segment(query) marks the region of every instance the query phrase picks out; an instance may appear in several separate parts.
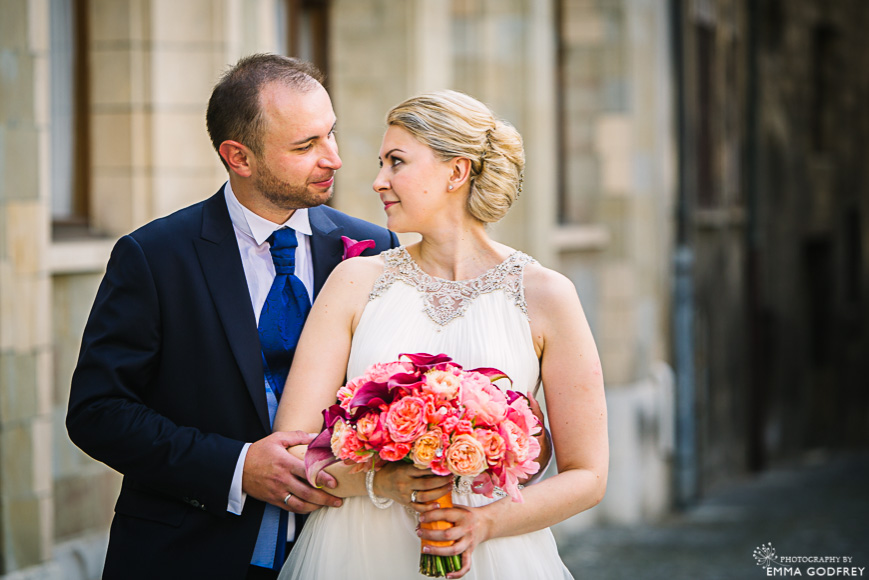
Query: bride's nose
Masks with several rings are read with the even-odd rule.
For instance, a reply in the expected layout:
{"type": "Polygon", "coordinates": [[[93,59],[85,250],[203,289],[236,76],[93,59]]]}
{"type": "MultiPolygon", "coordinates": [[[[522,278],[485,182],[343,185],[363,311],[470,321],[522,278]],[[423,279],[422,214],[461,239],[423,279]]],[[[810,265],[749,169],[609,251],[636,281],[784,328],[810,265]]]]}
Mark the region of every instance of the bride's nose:
{"type": "Polygon", "coordinates": [[[374,191],[379,193],[385,191],[389,189],[389,183],[384,174],[385,167],[381,167],[374,181],[372,186],[374,191]]]}

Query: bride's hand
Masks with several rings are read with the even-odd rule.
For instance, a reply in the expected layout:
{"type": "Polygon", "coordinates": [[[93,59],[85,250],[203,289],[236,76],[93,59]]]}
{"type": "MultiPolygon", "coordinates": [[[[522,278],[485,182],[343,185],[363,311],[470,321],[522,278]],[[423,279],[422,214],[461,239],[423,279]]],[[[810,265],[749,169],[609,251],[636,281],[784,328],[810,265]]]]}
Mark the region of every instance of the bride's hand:
{"type": "Polygon", "coordinates": [[[438,508],[436,504],[429,504],[419,518],[421,523],[425,522],[448,521],[454,525],[446,530],[437,530],[418,528],[417,533],[419,537],[425,540],[444,542],[453,541],[452,545],[447,547],[425,546],[423,550],[428,554],[444,556],[462,554],[462,568],[456,572],[447,574],[446,578],[461,578],[470,570],[472,554],[477,545],[488,539],[491,527],[491,523],[480,509],[458,505],[451,508],[438,508]]]}
{"type": "Polygon", "coordinates": [[[453,476],[437,476],[427,469],[420,469],[409,463],[396,462],[388,463],[374,474],[373,489],[376,495],[394,500],[402,505],[412,505],[412,499],[416,499],[417,505],[413,505],[414,508],[421,507],[426,502],[434,501],[452,490],[453,476]]]}

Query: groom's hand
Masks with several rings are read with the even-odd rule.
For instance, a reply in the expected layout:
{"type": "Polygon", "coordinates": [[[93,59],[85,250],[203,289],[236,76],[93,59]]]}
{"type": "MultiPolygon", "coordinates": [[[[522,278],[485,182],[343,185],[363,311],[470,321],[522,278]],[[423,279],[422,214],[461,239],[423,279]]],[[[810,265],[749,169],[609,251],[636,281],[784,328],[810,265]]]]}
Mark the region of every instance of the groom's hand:
{"type": "MultiPolygon", "coordinates": [[[[289,448],[298,445],[307,445],[315,436],[298,430],[290,432],[277,432],[251,444],[245,459],[243,471],[242,490],[250,496],[296,513],[309,513],[323,506],[340,507],[342,500],[309,485],[305,478],[305,468],[303,460],[290,453],[289,448]],[[285,504],[284,500],[288,494],[292,494],[285,504]]],[[[327,487],[335,487],[335,480],[323,471],[318,483],[327,487]]]]}

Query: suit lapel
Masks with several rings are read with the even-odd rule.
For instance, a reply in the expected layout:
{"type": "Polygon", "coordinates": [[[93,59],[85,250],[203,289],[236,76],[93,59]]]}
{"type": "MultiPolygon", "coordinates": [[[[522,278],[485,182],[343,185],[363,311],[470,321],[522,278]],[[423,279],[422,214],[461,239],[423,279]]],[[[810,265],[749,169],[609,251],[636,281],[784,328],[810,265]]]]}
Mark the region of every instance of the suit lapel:
{"type": "Polygon", "coordinates": [[[312,258],[314,270],[314,297],[318,294],[332,270],[340,263],[344,252],[344,247],[341,238],[343,228],[335,224],[321,207],[309,208],[309,218],[312,230],[311,245],[312,258]]]}
{"type": "Polygon", "coordinates": [[[222,190],[203,205],[203,222],[201,238],[194,241],[205,278],[232,351],[265,431],[271,431],[265,393],[260,344],[250,296],[236,239],[222,190]]]}

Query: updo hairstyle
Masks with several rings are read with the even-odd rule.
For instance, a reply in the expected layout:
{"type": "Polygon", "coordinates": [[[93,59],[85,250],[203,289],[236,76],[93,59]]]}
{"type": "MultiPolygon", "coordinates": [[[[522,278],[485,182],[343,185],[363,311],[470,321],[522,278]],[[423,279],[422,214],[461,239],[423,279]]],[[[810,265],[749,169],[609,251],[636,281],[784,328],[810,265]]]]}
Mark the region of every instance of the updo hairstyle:
{"type": "Polygon", "coordinates": [[[421,142],[433,150],[438,158],[445,162],[460,156],[471,160],[470,179],[471,188],[467,203],[468,210],[473,217],[485,223],[497,222],[505,215],[521,191],[525,159],[522,138],[516,129],[505,121],[497,119],[486,105],[467,95],[453,90],[444,90],[413,97],[394,107],[387,115],[387,124],[405,129],[421,142]]]}

